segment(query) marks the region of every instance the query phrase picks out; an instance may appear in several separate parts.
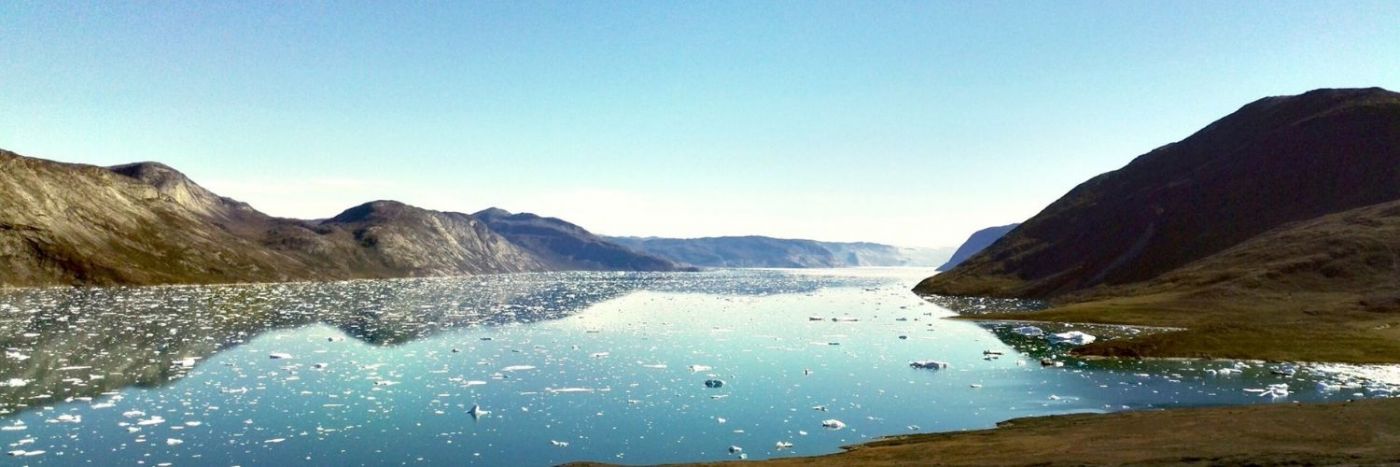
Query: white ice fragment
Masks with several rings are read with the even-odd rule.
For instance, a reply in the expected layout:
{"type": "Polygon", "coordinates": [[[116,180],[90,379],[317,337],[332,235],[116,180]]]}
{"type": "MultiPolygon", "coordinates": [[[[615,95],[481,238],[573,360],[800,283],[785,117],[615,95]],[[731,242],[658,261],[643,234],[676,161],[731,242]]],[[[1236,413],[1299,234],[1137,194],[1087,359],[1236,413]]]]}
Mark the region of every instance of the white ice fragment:
{"type": "Polygon", "coordinates": [[[1097,339],[1095,336],[1079,331],[1069,331],[1067,332],[1053,334],[1052,339],[1058,342],[1069,343],[1077,345],[1085,345],[1093,342],[1097,339]]]}
{"type": "Polygon", "coordinates": [[[270,359],[292,359],[293,357],[290,353],[272,353],[268,355],[270,359]]]}
{"type": "Polygon", "coordinates": [[[1013,332],[1024,336],[1035,337],[1042,336],[1045,334],[1043,329],[1033,326],[1021,326],[1013,329],[1013,332]]]}

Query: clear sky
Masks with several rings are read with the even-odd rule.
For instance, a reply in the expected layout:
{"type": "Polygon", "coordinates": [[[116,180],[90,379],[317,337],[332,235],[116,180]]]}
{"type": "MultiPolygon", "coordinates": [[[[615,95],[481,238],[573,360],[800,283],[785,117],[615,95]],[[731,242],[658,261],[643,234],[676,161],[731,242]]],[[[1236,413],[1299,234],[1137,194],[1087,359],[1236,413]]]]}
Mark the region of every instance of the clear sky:
{"type": "Polygon", "coordinates": [[[364,3],[270,2],[7,2],[0,2],[0,147],[35,157],[106,165],[147,159],[168,163],[210,188],[277,216],[326,217],[366,200],[395,199],[430,208],[470,212],[492,206],[558,216],[605,234],[682,236],[749,234],[931,246],[957,245],[976,228],[1024,220],[1089,176],[1120,167],[1139,154],[1178,139],[1256,98],[1324,87],[1380,86],[1400,91],[1400,2],[1303,1],[971,2],[388,2],[364,3]]]}

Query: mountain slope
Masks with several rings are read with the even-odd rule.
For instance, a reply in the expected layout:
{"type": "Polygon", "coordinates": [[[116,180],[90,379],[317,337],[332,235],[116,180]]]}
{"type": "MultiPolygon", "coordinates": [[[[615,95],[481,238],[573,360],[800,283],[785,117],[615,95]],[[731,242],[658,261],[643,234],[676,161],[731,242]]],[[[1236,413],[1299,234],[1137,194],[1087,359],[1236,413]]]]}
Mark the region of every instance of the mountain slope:
{"type": "Polygon", "coordinates": [[[1018,226],[1018,222],[1008,225],[984,228],[975,232],[957,249],[946,263],[938,267],[938,271],[946,271],[950,270],[986,248],[1018,226]]]}
{"type": "Polygon", "coordinates": [[[182,185],[174,176],[157,185],[131,176],[152,173],[134,166],[117,170],[27,158],[0,149],[0,268],[6,272],[0,279],[5,285],[164,283],[275,280],[319,277],[318,273],[295,258],[262,248],[257,242],[216,225],[209,215],[226,207],[191,192],[161,190],[182,185]]]}
{"type": "Polygon", "coordinates": [[[683,268],[668,260],[635,251],[597,236],[574,224],[555,218],[543,217],[528,213],[515,214],[496,208],[490,208],[472,215],[485,223],[495,232],[530,252],[554,269],[567,270],[675,271],[683,268]]]}
{"type": "Polygon", "coordinates": [[[329,220],[317,222],[273,218],[239,202],[213,194],[171,168],[155,163],[136,163],[108,168],[35,159],[0,150],[0,271],[0,285],[217,283],[222,282],[312,280],[464,274],[547,270],[546,264],[498,235],[466,214],[429,211],[391,202],[369,203],[329,220]]]}
{"type": "Polygon", "coordinates": [[[683,239],[651,237],[607,237],[612,241],[632,249],[680,263],[704,267],[760,268],[823,268],[869,266],[931,266],[943,260],[949,252],[941,249],[900,247],[866,242],[839,243],[799,239],[783,239],[760,236],[732,236],[683,239]]]}
{"type": "Polygon", "coordinates": [[[1230,247],[1283,224],[1400,198],[1400,95],[1380,88],[1316,90],[1297,96],[1262,98],[1183,140],[1142,155],[1123,168],[1095,177],[1074,189],[988,249],[948,272],[925,280],[915,289],[924,293],[1048,298],[1101,285],[1117,285],[1147,280],[1230,247]]]}

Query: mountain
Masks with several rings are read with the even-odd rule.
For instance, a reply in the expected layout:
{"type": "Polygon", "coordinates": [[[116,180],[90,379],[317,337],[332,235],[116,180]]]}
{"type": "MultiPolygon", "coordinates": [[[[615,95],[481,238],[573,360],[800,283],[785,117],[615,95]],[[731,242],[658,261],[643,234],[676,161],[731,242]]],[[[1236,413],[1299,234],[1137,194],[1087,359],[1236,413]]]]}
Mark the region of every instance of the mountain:
{"type": "Polygon", "coordinates": [[[0,285],[215,283],[398,277],[549,270],[546,262],[503,238],[469,215],[425,210],[393,202],[370,202],[325,221],[305,221],[270,217],[243,203],[213,194],[172,168],[156,163],[129,164],[108,168],[35,159],[0,150],[0,271],[0,285]]]}
{"type": "Polygon", "coordinates": [[[1017,319],[1171,326],[1185,330],[1095,343],[1076,351],[1101,355],[1250,358],[1311,361],[1400,362],[1400,328],[1394,325],[1400,309],[1400,110],[1400,94],[1377,88],[1316,90],[1299,95],[1265,98],[1247,105],[1181,141],[1143,154],[1121,169],[1089,179],[983,251],[951,270],[920,282],[915,291],[935,295],[970,295],[1049,299],[1050,309],[1016,315],[1017,319]]]}
{"type": "Polygon", "coordinates": [[[668,260],[636,251],[595,235],[583,228],[560,219],[527,213],[516,214],[497,208],[490,208],[471,215],[484,222],[494,231],[540,258],[553,269],[572,270],[674,271],[684,268],[668,260]]]}
{"type": "Polygon", "coordinates": [[[947,250],[919,248],[909,248],[863,242],[851,243],[823,242],[799,239],[783,239],[760,236],[734,236],[685,239],[649,237],[607,237],[612,241],[637,251],[668,259],[679,263],[702,267],[765,268],[822,268],[868,266],[931,266],[946,258],[947,250]]]}
{"type": "Polygon", "coordinates": [[[957,249],[946,263],[938,267],[938,271],[948,271],[989,246],[1019,225],[1017,222],[1008,225],[984,228],[975,232],[957,249]]]}
{"type": "Polygon", "coordinates": [[[1249,104],[1183,140],[1141,155],[1123,168],[1095,177],[1075,188],[989,248],[950,271],[926,280],[916,289],[926,293],[1047,298],[1092,287],[1144,281],[1222,251],[1255,236],[1288,223],[1400,198],[1400,95],[1380,88],[1318,90],[1295,96],[1265,98],[1249,104]]]}

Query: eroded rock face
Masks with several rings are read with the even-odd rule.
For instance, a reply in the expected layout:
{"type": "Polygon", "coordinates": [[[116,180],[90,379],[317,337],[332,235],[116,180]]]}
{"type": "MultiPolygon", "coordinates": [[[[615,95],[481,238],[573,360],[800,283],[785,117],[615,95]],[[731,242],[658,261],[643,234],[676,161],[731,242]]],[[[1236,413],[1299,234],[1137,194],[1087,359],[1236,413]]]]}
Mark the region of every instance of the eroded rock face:
{"type": "Polygon", "coordinates": [[[327,221],[305,221],[270,217],[241,202],[213,194],[170,167],[155,163],[138,163],[107,168],[29,158],[0,149],[0,272],[0,286],[244,282],[446,275],[548,270],[545,262],[501,237],[469,215],[425,210],[393,202],[368,203],[327,221]]]}

